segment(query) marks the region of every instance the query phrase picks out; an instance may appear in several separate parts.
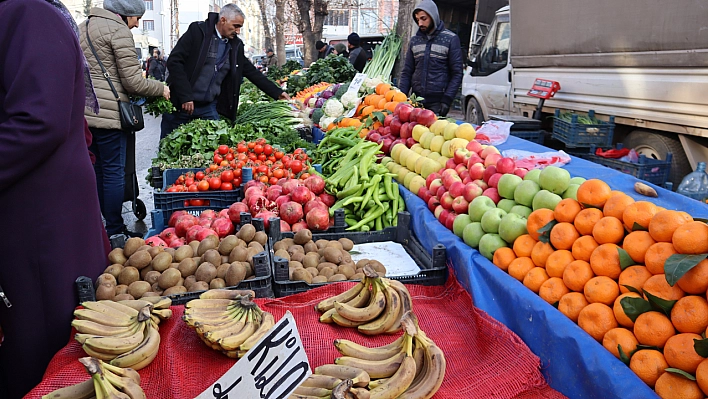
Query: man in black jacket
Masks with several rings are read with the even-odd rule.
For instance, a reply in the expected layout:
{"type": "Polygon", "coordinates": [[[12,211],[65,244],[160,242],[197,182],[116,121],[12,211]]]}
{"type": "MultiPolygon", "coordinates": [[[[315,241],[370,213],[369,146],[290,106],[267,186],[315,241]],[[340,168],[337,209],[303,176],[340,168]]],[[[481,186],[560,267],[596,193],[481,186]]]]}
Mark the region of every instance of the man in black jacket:
{"type": "Polygon", "coordinates": [[[318,40],[315,45],[316,48],[318,52],[318,59],[323,59],[333,52],[333,47],[325,43],[320,40],[318,40]]]}
{"type": "Polygon", "coordinates": [[[208,119],[217,120],[221,114],[232,121],[236,116],[241,82],[244,76],[273,99],[289,99],[288,95],[259,72],[245,56],[243,43],[237,36],[244,23],[244,13],[234,4],[226,4],[219,14],[209,13],[207,20],[203,22],[193,22],[172,51],[167,63],[169,74],[167,81],[171,91],[171,100],[177,109],[175,113],[163,115],[161,126],[161,138],[165,137],[180,125],[195,119],[208,119]]]}
{"type": "Polygon", "coordinates": [[[354,32],[349,35],[347,39],[348,43],[349,51],[348,57],[350,62],[353,66],[358,72],[362,72],[368,60],[367,52],[360,46],[360,38],[358,34],[354,32]]]}

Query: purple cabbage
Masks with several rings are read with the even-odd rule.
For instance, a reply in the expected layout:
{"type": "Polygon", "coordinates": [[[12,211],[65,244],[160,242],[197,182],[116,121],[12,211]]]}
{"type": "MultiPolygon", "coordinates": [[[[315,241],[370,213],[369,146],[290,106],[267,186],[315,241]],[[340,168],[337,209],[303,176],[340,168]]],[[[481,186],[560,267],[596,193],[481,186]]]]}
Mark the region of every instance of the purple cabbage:
{"type": "Polygon", "coordinates": [[[315,104],[315,108],[321,108],[326,100],[327,99],[323,97],[319,97],[321,98],[318,98],[315,104]]]}

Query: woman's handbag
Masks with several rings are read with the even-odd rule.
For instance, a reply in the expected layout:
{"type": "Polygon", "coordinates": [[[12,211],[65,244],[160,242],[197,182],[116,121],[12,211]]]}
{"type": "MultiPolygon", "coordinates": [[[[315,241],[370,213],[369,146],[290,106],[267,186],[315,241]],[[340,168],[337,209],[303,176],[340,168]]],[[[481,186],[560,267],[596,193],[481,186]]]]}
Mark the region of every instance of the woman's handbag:
{"type": "Polygon", "coordinates": [[[144,127],[144,123],[143,114],[141,106],[126,102],[121,101],[117,92],[110,78],[109,74],[102,63],[97,54],[89,36],[88,25],[90,20],[86,20],[86,32],[87,40],[92,52],[96,58],[101,69],[115,97],[118,104],[121,124],[121,130],[134,132],[142,130],[144,127]]]}

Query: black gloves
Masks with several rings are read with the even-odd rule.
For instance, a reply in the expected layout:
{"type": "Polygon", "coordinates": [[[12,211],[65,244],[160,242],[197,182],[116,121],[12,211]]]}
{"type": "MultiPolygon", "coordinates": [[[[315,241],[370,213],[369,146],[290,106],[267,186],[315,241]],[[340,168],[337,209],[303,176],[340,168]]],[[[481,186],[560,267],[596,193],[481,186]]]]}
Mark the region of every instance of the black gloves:
{"type": "Polygon", "coordinates": [[[451,106],[445,103],[441,103],[441,107],[440,116],[444,117],[448,114],[450,107],[451,106]]]}

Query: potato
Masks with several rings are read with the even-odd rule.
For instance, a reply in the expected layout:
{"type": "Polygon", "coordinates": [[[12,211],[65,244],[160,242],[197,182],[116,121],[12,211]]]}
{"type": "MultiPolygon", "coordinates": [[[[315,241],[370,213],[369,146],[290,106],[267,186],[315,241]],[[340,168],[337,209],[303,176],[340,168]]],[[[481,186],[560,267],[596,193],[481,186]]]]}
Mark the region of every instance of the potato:
{"type": "Polygon", "coordinates": [[[218,252],[222,255],[229,255],[232,250],[238,245],[239,238],[234,235],[230,235],[223,238],[220,243],[218,247],[218,252]]]}
{"type": "Polygon", "coordinates": [[[180,271],[177,269],[170,268],[165,270],[158,279],[158,284],[160,288],[166,290],[177,285],[182,277],[180,271]]]}
{"type": "Polygon", "coordinates": [[[191,276],[186,277],[182,285],[186,287],[188,291],[191,291],[191,286],[195,283],[197,282],[196,277],[193,275],[189,275],[191,276]]]}
{"type": "Polygon", "coordinates": [[[280,249],[276,251],[274,255],[281,258],[285,259],[289,261],[290,259],[290,254],[284,249],[280,249]]]}
{"type": "Polygon", "coordinates": [[[124,254],[124,250],[121,248],[115,248],[110,252],[108,256],[108,260],[113,264],[118,264],[122,265],[127,261],[127,257],[124,254]]]}
{"type": "Polygon", "coordinates": [[[145,245],[145,241],[141,238],[137,237],[130,237],[126,242],[123,249],[123,253],[126,258],[128,258],[134,254],[139,248],[145,245]]]}
{"type": "Polygon", "coordinates": [[[117,278],[120,273],[124,267],[122,264],[113,264],[109,266],[104,270],[104,273],[110,274],[117,278]]]}
{"type": "Polygon", "coordinates": [[[128,293],[135,298],[140,298],[146,292],[150,291],[151,287],[151,283],[144,281],[135,281],[128,286],[128,293]]]}
{"type": "Polygon", "coordinates": [[[136,299],[131,295],[127,293],[123,293],[125,294],[120,294],[115,296],[113,299],[113,301],[132,300],[136,299]]]}
{"type": "Polygon", "coordinates": [[[209,289],[221,289],[226,287],[225,279],[221,278],[215,278],[210,282],[209,287],[209,289]]]}
{"type": "Polygon", "coordinates": [[[150,247],[147,251],[153,259],[158,253],[164,252],[164,247],[160,246],[153,246],[155,247],[150,247]]]}
{"type": "Polygon", "coordinates": [[[312,283],[315,284],[324,283],[328,282],[328,278],[324,276],[318,275],[320,276],[317,276],[312,279],[312,283]]]}
{"type": "Polygon", "coordinates": [[[186,293],[187,291],[186,287],[182,286],[174,286],[165,290],[162,294],[164,296],[168,296],[178,294],[186,293]]]}
{"type": "Polygon", "coordinates": [[[201,257],[202,262],[200,263],[209,263],[213,265],[220,265],[222,262],[223,264],[220,253],[215,249],[210,249],[205,252],[201,257]]]}
{"type": "Polygon", "coordinates": [[[200,242],[197,252],[197,256],[201,256],[209,250],[218,248],[219,242],[219,238],[214,235],[209,235],[200,242]]]}
{"type": "Polygon", "coordinates": [[[336,274],[334,275],[328,279],[329,282],[346,281],[347,279],[345,275],[341,274],[336,274]]]}
{"type": "Polygon", "coordinates": [[[209,283],[212,279],[216,277],[217,272],[217,268],[212,263],[208,262],[203,262],[197,269],[195,273],[195,278],[196,276],[197,281],[203,281],[209,283]]]}
{"type": "Polygon", "coordinates": [[[231,266],[227,271],[225,278],[225,283],[226,281],[227,286],[238,286],[245,278],[247,274],[247,270],[241,262],[233,262],[231,266]]]}
{"type": "Polygon", "coordinates": [[[311,285],[313,276],[306,270],[301,268],[297,268],[299,269],[293,269],[291,281],[303,281],[311,285]]]}
{"type": "Polygon", "coordinates": [[[342,261],[342,254],[341,250],[338,249],[333,247],[328,247],[324,249],[324,251],[323,255],[327,261],[338,265],[343,262],[342,261]]]}
{"type": "Polygon", "coordinates": [[[180,272],[181,276],[185,278],[195,273],[198,267],[196,263],[193,258],[188,258],[181,261],[177,269],[180,272]]]}
{"type": "Polygon", "coordinates": [[[315,277],[319,275],[319,272],[316,268],[312,267],[310,268],[306,268],[305,270],[309,272],[312,276],[313,277],[315,277]]]}
{"type": "Polygon", "coordinates": [[[247,243],[249,243],[254,239],[256,232],[256,230],[254,226],[250,224],[244,224],[240,229],[236,235],[237,235],[237,237],[243,240],[247,243]]]}
{"type": "Polygon", "coordinates": [[[224,263],[217,267],[217,278],[224,279],[229,267],[230,267],[230,263],[224,263]]]}
{"type": "Polygon", "coordinates": [[[123,284],[121,284],[116,286],[116,295],[118,295],[123,294],[128,292],[128,286],[123,284]]]}
{"type": "Polygon", "coordinates": [[[203,281],[197,281],[187,290],[190,292],[205,291],[209,289],[209,284],[203,281]]]}
{"type": "Polygon", "coordinates": [[[298,245],[303,245],[312,240],[312,232],[308,229],[302,229],[295,233],[294,237],[293,238],[294,243],[298,245]]]}
{"type": "Polygon", "coordinates": [[[139,270],[147,266],[151,263],[152,259],[148,251],[144,250],[139,250],[129,257],[129,261],[131,266],[133,266],[139,270]]]}
{"type": "Polygon", "coordinates": [[[169,253],[161,252],[156,255],[152,260],[151,264],[154,271],[162,272],[168,268],[169,268],[172,262],[172,257],[169,253]]]}
{"type": "Polygon", "coordinates": [[[98,286],[96,290],[96,300],[112,300],[116,295],[116,286],[109,284],[103,284],[98,286]]]}
{"type": "Polygon", "coordinates": [[[174,261],[178,263],[187,258],[190,258],[194,256],[194,251],[190,245],[183,245],[176,250],[174,256],[174,261]]]}
{"type": "Polygon", "coordinates": [[[124,268],[121,272],[117,281],[121,284],[129,285],[134,282],[140,280],[140,275],[138,269],[134,267],[130,266],[124,268]]]}
{"type": "Polygon", "coordinates": [[[260,244],[262,247],[265,246],[268,238],[266,233],[262,231],[258,231],[254,236],[252,242],[254,241],[260,244]]]}
{"type": "Polygon", "coordinates": [[[353,241],[347,238],[341,238],[337,241],[342,245],[342,248],[346,251],[350,251],[352,250],[354,245],[353,241]]]}

